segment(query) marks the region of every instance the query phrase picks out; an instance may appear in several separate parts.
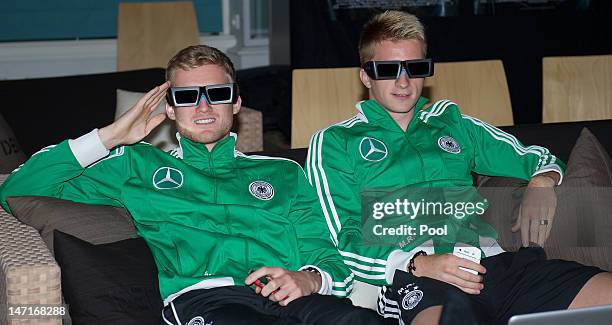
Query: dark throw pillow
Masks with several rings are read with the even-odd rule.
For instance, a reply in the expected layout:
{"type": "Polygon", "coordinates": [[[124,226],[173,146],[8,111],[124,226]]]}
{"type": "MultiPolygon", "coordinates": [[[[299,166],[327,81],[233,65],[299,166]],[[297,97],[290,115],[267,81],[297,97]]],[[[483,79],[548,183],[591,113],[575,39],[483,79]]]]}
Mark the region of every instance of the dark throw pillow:
{"type": "Polygon", "coordinates": [[[13,215],[23,223],[35,228],[40,234],[49,249],[53,252],[53,230],[59,230],[94,244],[108,243],[129,238],[137,237],[131,216],[125,209],[108,206],[85,204],[48,197],[30,196],[12,197],[7,199],[13,215]]]}
{"type": "Polygon", "coordinates": [[[612,271],[612,217],[610,213],[612,209],[612,159],[598,140],[588,129],[584,127],[571,152],[562,185],[557,188],[558,202],[557,213],[555,219],[555,226],[547,243],[546,251],[549,258],[555,258],[573,260],[584,264],[597,266],[608,271],[612,271]]]}
{"type": "MultiPolygon", "coordinates": [[[[598,140],[588,129],[584,128],[572,149],[562,184],[556,190],[558,199],[556,213],[552,231],[544,247],[549,259],[562,259],[576,261],[584,264],[597,266],[608,271],[612,270],[612,218],[609,211],[612,211],[612,159],[598,140]]],[[[504,249],[513,251],[521,245],[520,232],[514,233],[510,232],[510,225],[516,221],[522,198],[527,182],[507,177],[485,177],[478,177],[478,190],[490,202],[490,207],[482,218],[493,226],[499,232],[499,243],[504,249]]]]}
{"type": "Polygon", "coordinates": [[[0,174],[8,174],[16,168],[26,160],[26,156],[23,151],[22,151],[12,130],[8,124],[0,114],[0,174]]]}
{"type": "Polygon", "coordinates": [[[570,154],[564,179],[564,185],[579,186],[583,187],[588,186],[612,187],[612,160],[610,156],[593,133],[587,128],[583,128],[570,154]]]}
{"type": "Polygon", "coordinates": [[[108,244],[94,245],[59,231],[54,231],[55,256],[61,268],[62,286],[62,291],[69,309],[73,324],[160,324],[162,304],[158,284],[157,269],[149,249],[145,242],[142,238],[128,239],[108,244]]]}

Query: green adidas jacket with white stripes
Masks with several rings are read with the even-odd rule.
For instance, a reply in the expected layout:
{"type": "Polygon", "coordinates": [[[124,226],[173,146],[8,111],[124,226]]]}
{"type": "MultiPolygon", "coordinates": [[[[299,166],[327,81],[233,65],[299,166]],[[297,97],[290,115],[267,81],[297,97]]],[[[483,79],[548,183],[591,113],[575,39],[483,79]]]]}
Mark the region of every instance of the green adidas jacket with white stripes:
{"type": "MultiPolygon", "coordinates": [[[[424,250],[429,254],[449,252],[447,244],[444,249],[438,248],[435,236],[418,236],[406,245],[362,245],[361,220],[361,197],[364,190],[400,188],[410,186],[417,186],[465,188],[473,186],[471,172],[493,176],[507,176],[528,180],[534,175],[550,171],[558,172],[562,176],[565,165],[545,148],[537,146],[524,146],[515,137],[477,119],[461,114],[457,105],[447,100],[438,101],[424,110],[426,98],[421,97],[416,105],[415,113],[405,133],[382,106],[373,100],[364,101],[357,104],[358,115],[317,132],[311,138],[306,164],[307,175],[317,192],[331,236],[345,262],[351,269],[358,280],[378,285],[391,284],[396,268],[405,270],[409,260],[417,251],[424,250]]],[[[492,227],[473,217],[470,226],[453,235],[464,238],[460,242],[479,247],[483,256],[492,256],[503,251],[494,239],[497,235],[492,227]]]]}
{"type": "Polygon", "coordinates": [[[48,196],[86,203],[125,207],[132,214],[138,234],[146,240],[157,264],[161,295],[166,304],[181,293],[194,289],[243,284],[249,270],[265,266],[281,267],[291,270],[312,266],[319,268],[323,281],[320,293],[346,297],[352,287],[352,276],[330,240],[317,198],[300,165],[288,159],[245,155],[234,149],[235,137],[230,136],[217,143],[210,153],[203,144],[179,137],[179,148],[167,153],[145,143],[119,147],[109,153],[102,144],[96,130],[77,139],[65,141],[37,152],[22,166],[14,171],[0,188],[0,201],[4,209],[10,212],[6,197],[29,195],[48,196]]]}

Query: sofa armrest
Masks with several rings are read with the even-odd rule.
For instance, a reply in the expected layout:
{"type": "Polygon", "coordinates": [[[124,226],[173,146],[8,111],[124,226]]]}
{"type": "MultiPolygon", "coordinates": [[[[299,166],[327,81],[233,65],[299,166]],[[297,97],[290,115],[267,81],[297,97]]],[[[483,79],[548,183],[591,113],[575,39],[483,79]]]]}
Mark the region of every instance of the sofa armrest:
{"type": "MultiPolygon", "coordinates": [[[[33,228],[22,223],[1,208],[0,209],[0,316],[7,317],[8,305],[50,304],[57,305],[62,304],[60,269],[37,231],[33,228]]],[[[5,324],[61,324],[61,319],[44,319],[16,320],[0,319],[0,323],[5,324]]]]}

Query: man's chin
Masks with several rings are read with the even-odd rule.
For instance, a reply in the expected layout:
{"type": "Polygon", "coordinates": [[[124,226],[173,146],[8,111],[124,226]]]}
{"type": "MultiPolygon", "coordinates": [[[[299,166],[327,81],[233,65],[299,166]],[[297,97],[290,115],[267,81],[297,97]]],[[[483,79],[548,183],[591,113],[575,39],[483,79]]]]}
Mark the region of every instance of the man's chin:
{"type": "Polygon", "coordinates": [[[400,114],[407,113],[411,112],[415,105],[408,107],[406,105],[402,105],[400,106],[396,106],[389,108],[387,108],[388,111],[393,113],[400,114]]]}
{"type": "Polygon", "coordinates": [[[194,142],[200,143],[206,145],[215,143],[219,141],[224,138],[224,137],[220,135],[214,134],[214,132],[206,131],[202,132],[198,132],[200,133],[192,132],[180,132],[181,136],[190,140],[194,142]]]}
{"type": "Polygon", "coordinates": [[[224,128],[187,128],[177,125],[177,129],[182,138],[186,138],[194,142],[206,145],[214,144],[224,139],[229,136],[230,132],[230,127],[224,128]]]}
{"type": "Polygon", "coordinates": [[[398,113],[398,114],[410,112],[415,106],[416,105],[416,101],[412,100],[391,100],[386,103],[388,105],[383,105],[389,112],[398,113]]]}

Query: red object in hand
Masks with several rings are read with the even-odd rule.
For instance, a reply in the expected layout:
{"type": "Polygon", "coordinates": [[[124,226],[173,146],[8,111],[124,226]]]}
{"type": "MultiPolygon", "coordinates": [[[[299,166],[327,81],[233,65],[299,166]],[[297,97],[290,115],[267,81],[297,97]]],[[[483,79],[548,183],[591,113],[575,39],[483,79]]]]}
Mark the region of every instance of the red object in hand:
{"type": "MultiPolygon", "coordinates": [[[[264,277],[260,277],[253,282],[253,284],[261,289],[263,289],[267,283],[267,279],[264,277]]],[[[278,289],[272,292],[272,294],[274,294],[278,292],[280,290],[278,289]]],[[[249,274],[250,274],[255,271],[251,270],[250,269],[249,274]]],[[[287,296],[282,299],[284,300],[288,298],[288,296],[287,296]]]]}
{"type": "Polygon", "coordinates": [[[261,281],[258,279],[256,279],[254,283],[254,285],[255,285],[260,288],[264,288],[265,286],[265,284],[261,281]]]}

